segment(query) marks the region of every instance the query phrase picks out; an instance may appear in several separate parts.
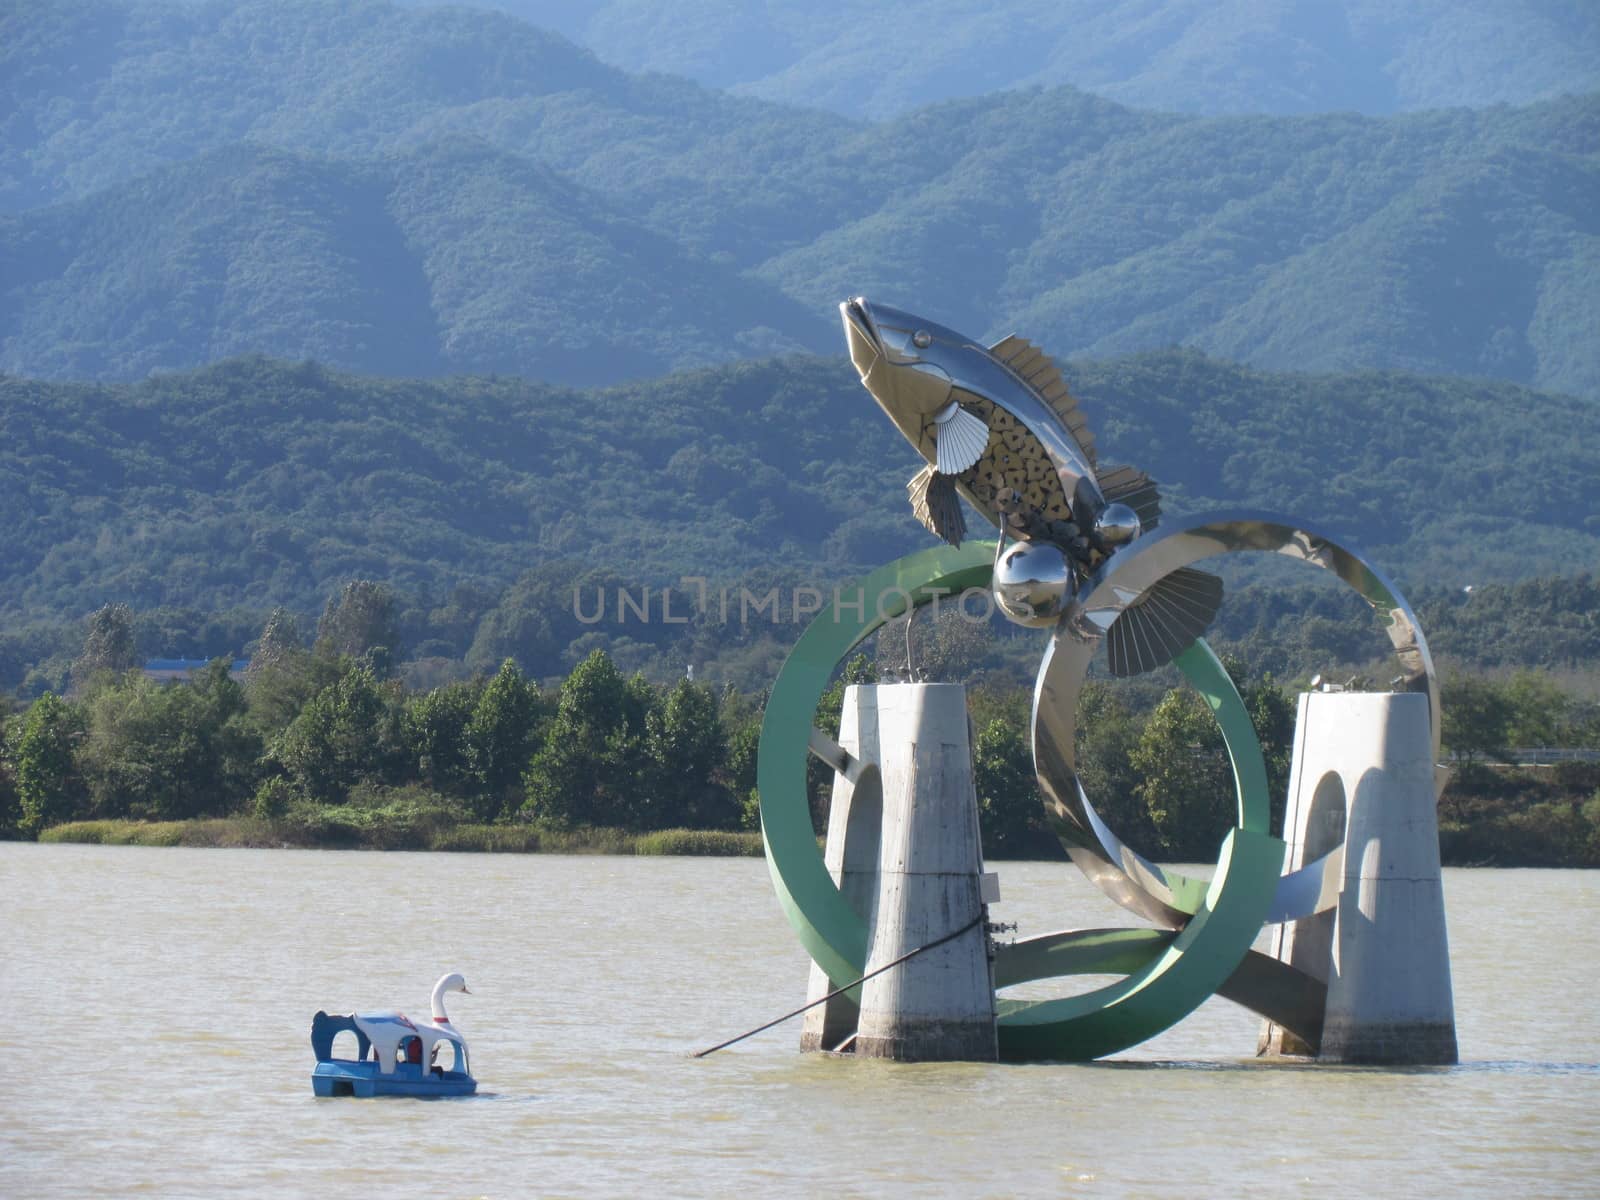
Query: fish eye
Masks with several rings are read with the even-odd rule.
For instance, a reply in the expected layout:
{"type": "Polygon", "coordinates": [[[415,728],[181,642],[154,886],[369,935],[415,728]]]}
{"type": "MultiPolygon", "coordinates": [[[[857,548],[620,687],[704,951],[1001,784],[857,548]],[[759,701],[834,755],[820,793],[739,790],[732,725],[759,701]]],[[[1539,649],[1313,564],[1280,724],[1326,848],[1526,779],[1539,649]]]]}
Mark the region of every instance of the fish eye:
{"type": "Polygon", "coordinates": [[[912,338],[913,344],[919,348],[926,348],[931,344],[932,338],[931,334],[925,330],[918,330],[913,333],[912,338]]]}

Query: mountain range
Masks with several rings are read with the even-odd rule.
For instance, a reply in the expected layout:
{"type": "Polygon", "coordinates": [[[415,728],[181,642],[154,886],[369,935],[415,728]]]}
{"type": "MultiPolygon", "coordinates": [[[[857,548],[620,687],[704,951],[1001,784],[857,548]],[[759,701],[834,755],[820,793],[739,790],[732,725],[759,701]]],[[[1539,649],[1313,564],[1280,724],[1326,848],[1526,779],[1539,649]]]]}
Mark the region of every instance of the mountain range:
{"type": "Polygon", "coordinates": [[[875,118],[891,117],[928,103],[1024,86],[1071,84],[1135,107],[1202,113],[1357,111],[1376,114],[1431,108],[1521,103],[1600,88],[1600,11],[1580,0],[1288,0],[904,0],[891,6],[869,0],[818,0],[801,6],[774,0],[605,0],[577,5],[556,0],[477,0],[559,32],[627,70],[664,72],[741,94],[875,118]]]}
{"type": "MultiPolygon", "coordinates": [[[[1057,354],[1103,357],[1180,345],[1257,366],[1331,372],[1382,368],[1498,378],[1594,400],[1600,381],[1600,95],[1389,116],[1200,116],[1137,110],[1065,85],[946,100],[877,122],[716,92],[682,78],[625,72],[563,38],[499,12],[398,7],[373,0],[185,5],[79,0],[13,9],[0,31],[0,371],[29,378],[130,380],[252,351],[388,376],[502,372],[591,387],[784,351],[837,351],[836,302],[855,291],[893,301],[990,340],[1016,330],[1057,354]]],[[[1546,25],[1581,47],[1587,18],[1558,5],[1546,25]]],[[[1192,34],[1208,27],[1192,6],[1150,4],[1152,30],[1182,9],[1192,34]]]]}
{"type": "MultiPolygon", "coordinates": [[[[112,599],[143,609],[288,606],[313,613],[346,579],[375,578],[412,595],[441,596],[458,584],[497,591],[530,569],[552,568],[567,581],[597,569],[628,587],[676,585],[685,574],[736,583],[764,580],[824,586],[932,542],[912,517],[903,486],[919,462],[841,360],[800,357],[736,363],[621,387],[583,392],[503,377],[383,381],[251,356],[129,385],[0,380],[0,613],[10,623],[85,613],[112,599]]],[[[1600,447],[1589,402],[1505,384],[1380,372],[1325,376],[1253,371],[1187,350],[1068,365],[1063,374],[1088,415],[1106,461],[1132,461],[1159,479],[1171,515],[1248,505],[1298,517],[1362,547],[1408,586],[1484,584],[1587,569],[1600,560],[1600,447]]],[[[558,587],[548,620],[567,602],[558,587]]]]}

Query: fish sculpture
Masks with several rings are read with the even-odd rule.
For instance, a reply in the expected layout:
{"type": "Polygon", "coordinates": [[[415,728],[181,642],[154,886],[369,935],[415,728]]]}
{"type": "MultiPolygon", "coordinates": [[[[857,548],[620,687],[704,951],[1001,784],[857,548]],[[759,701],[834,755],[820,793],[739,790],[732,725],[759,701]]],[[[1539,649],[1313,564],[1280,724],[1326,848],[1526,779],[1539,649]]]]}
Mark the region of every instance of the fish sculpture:
{"type": "MultiPolygon", "coordinates": [[[[931,533],[958,547],[967,533],[961,498],[1000,530],[993,587],[998,608],[1018,624],[1040,627],[1057,624],[1083,582],[1119,549],[1159,523],[1159,490],[1144,472],[1128,466],[1101,468],[1093,436],[1052,359],[1029,342],[1013,334],[988,347],[940,324],[858,296],[840,305],[850,355],[865,388],[927,463],[906,485],[915,516],[931,533]]],[[[1105,635],[1112,673],[1131,676],[1164,665],[1208,628],[1222,601],[1222,582],[1209,573],[1186,567],[1168,574],[1127,607],[1105,635]]]]}

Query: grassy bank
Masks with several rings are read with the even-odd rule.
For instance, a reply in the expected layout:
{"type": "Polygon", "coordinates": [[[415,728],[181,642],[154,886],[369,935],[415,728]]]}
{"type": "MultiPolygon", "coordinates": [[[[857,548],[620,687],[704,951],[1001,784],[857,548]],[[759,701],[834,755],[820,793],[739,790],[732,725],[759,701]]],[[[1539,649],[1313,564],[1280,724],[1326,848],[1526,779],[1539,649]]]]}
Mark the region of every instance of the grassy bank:
{"type": "Polygon", "coordinates": [[[642,833],[606,828],[585,828],[557,831],[518,825],[459,824],[447,827],[399,828],[350,822],[330,825],[234,817],[162,822],[103,820],[71,822],[52,827],[40,833],[39,842],[170,847],[175,846],[226,848],[302,848],[634,855],[760,856],[763,851],[759,833],[677,829],[642,833]]]}
{"type": "MultiPolygon", "coordinates": [[[[331,807],[301,803],[253,815],[160,822],[93,820],[59,824],[41,833],[40,841],[126,845],[271,848],[277,847],[524,853],[715,856],[760,856],[763,852],[759,833],[678,829],[641,833],[600,826],[557,830],[519,823],[476,824],[460,822],[448,802],[423,794],[383,792],[359,802],[331,807]]],[[[1566,762],[1546,767],[1513,767],[1479,762],[1457,764],[1438,809],[1441,859],[1448,866],[1600,867],[1600,763],[1566,762]]]]}
{"type": "Polygon", "coordinates": [[[41,832],[38,839],[42,843],[77,843],[115,845],[268,848],[286,844],[282,838],[274,834],[271,823],[245,818],[216,818],[184,821],[146,822],[123,820],[97,820],[73,822],[52,827],[41,832]]]}

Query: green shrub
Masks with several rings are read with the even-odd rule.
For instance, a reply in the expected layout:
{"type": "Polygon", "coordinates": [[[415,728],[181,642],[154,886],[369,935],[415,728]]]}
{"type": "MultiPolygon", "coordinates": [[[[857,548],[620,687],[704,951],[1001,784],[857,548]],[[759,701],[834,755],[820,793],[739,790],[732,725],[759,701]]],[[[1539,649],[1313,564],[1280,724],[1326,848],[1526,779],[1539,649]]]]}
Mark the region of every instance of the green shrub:
{"type": "Polygon", "coordinates": [[[187,822],[180,821],[158,822],[145,822],[117,819],[107,819],[64,823],[42,831],[37,839],[41,842],[171,847],[183,844],[183,836],[187,822]]]}
{"type": "Polygon", "coordinates": [[[60,824],[40,831],[37,838],[40,843],[60,843],[101,844],[106,842],[107,827],[116,824],[129,824],[125,822],[96,821],[81,821],[60,824]]]}
{"type": "Polygon", "coordinates": [[[256,819],[264,821],[276,821],[284,818],[296,797],[296,792],[286,779],[279,777],[270,777],[261,783],[252,799],[251,812],[256,819]]]}
{"type": "Polygon", "coordinates": [[[744,831],[669,829],[642,835],[636,840],[634,851],[638,855],[661,856],[745,856],[760,857],[764,852],[760,834],[744,831]]]}

